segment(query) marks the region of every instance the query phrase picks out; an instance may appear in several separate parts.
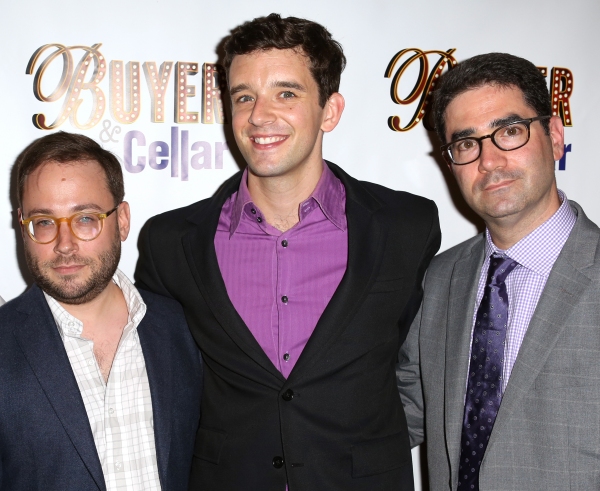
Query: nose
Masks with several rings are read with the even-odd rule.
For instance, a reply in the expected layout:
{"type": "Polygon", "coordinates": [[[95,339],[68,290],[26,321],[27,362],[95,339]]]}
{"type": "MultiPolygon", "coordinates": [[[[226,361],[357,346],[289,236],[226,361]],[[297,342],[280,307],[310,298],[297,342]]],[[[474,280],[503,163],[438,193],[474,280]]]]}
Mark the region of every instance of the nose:
{"type": "Polygon", "coordinates": [[[59,221],[57,225],[58,227],[58,233],[55,244],[54,251],[55,252],[62,255],[68,255],[78,250],[78,245],[76,239],[73,235],[70,228],[69,224],[65,221],[59,221]]]}
{"type": "Polygon", "coordinates": [[[480,141],[480,150],[479,163],[478,165],[480,172],[491,172],[497,168],[506,166],[506,153],[508,152],[499,149],[493,142],[490,136],[480,141]]]}
{"type": "Polygon", "coordinates": [[[248,122],[253,125],[260,127],[274,122],[276,118],[273,109],[272,104],[266,98],[257,97],[253,107],[248,122]]]}

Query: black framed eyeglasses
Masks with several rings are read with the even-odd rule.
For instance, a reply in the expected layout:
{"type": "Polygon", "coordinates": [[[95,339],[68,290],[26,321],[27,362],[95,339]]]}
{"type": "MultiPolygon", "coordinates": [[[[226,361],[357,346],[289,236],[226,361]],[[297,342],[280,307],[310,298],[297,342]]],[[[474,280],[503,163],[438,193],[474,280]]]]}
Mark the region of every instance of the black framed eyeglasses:
{"type": "Polygon", "coordinates": [[[71,231],[75,237],[83,241],[89,241],[93,240],[99,236],[103,228],[104,219],[105,219],[118,209],[118,205],[114,208],[104,213],[86,212],[77,213],[69,217],[64,217],[60,218],[44,215],[39,215],[33,216],[27,219],[22,219],[21,223],[25,228],[28,234],[34,242],[41,244],[47,244],[52,242],[57,238],[59,230],[60,222],[67,222],[71,231]]]}
{"type": "Polygon", "coordinates": [[[480,156],[482,144],[482,140],[489,138],[496,147],[504,151],[513,151],[526,145],[530,138],[530,126],[532,122],[548,119],[553,116],[549,115],[514,121],[499,127],[493,133],[479,137],[469,137],[461,138],[442,146],[441,149],[446,159],[451,163],[457,165],[465,165],[476,161],[480,156]]]}

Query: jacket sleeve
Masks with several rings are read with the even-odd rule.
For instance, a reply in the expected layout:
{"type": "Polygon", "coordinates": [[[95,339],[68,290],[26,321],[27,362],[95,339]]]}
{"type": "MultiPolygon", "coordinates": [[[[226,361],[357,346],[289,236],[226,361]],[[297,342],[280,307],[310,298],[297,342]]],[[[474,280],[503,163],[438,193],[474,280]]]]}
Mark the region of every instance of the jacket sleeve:
{"type": "Polygon", "coordinates": [[[422,309],[423,287],[425,280],[426,271],[432,259],[439,249],[441,242],[441,234],[436,206],[433,202],[433,218],[428,238],[421,257],[416,284],[410,301],[404,314],[404,321],[408,323],[412,322],[406,338],[400,348],[396,370],[397,384],[407,420],[411,447],[419,446],[424,440],[424,419],[423,396],[420,376],[419,355],[419,333],[422,309]]]}
{"type": "Polygon", "coordinates": [[[396,372],[397,385],[404,408],[408,426],[411,447],[419,446],[424,440],[424,414],[423,395],[420,375],[419,356],[419,336],[422,308],[421,306],[411,326],[406,339],[399,350],[396,372]]]}

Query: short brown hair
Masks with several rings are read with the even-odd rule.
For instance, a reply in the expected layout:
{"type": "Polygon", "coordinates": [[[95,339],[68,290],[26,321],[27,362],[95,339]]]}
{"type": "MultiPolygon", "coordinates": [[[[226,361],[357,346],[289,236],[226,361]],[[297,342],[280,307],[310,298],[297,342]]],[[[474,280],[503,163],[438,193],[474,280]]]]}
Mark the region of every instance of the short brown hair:
{"type": "Polygon", "coordinates": [[[293,17],[282,18],[279,14],[273,13],[268,16],[256,18],[233,29],[224,44],[225,57],[224,64],[228,74],[233,58],[237,55],[249,54],[255,51],[263,51],[271,49],[296,49],[308,58],[311,73],[319,88],[319,103],[322,108],[332,94],[339,91],[341,74],[345,67],[346,61],[341,44],[333,39],[330,32],[320,24],[304,19],[293,17]]]}
{"type": "MultiPolygon", "coordinates": [[[[526,104],[534,110],[537,116],[552,115],[550,97],[545,78],[537,67],[528,60],[506,53],[488,53],[478,55],[461,62],[442,76],[438,86],[434,93],[434,107],[433,112],[436,132],[443,143],[447,143],[445,136],[446,127],[445,112],[450,103],[458,96],[467,91],[480,88],[487,85],[505,88],[512,87],[519,89],[522,93],[526,104]]],[[[549,133],[549,121],[544,119],[541,123],[547,135],[549,133]]]]}
{"type": "Polygon", "coordinates": [[[42,137],[33,141],[19,156],[16,163],[17,171],[17,198],[18,204],[22,209],[22,200],[24,187],[27,176],[33,172],[43,164],[51,162],[66,163],[78,161],[95,161],[102,167],[106,175],[107,186],[113,197],[115,206],[123,201],[125,193],[123,175],[121,166],[115,155],[104,149],[96,142],[90,138],[83,135],[59,131],[42,137]]]}

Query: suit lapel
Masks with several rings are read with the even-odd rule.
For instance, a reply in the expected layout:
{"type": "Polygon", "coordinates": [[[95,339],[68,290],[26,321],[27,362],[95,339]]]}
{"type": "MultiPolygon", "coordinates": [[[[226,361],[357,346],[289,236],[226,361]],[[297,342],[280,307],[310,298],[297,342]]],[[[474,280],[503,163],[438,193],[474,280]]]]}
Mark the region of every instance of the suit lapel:
{"type": "Polygon", "coordinates": [[[445,420],[447,449],[451,466],[452,482],[457,482],[457,472],[460,455],[460,445],[461,437],[467,374],[469,362],[473,316],[473,311],[476,301],[479,275],[484,258],[484,241],[482,237],[478,240],[454,266],[450,286],[447,326],[446,359],[444,390],[445,394],[445,420]]]}
{"type": "Polygon", "coordinates": [[[296,384],[299,379],[322,353],[326,352],[344,330],[353,317],[371,286],[383,255],[383,250],[385,243],[385,232],[376,215],[376,211],[382,206],[378,201],[338,167],[328,162],[331,169],[342,182],[346,191],[346,212],[348,228],[348,262],[346,271],[339,285],[323,313],[291,373],[288,380],[296,384]]]}
{"type": "MultiPolygon", "coordinates": [[[[353,179],[333,164],[327,163],[346,188],[346,210],[348,225],[348,242],[349,250],[347,270],[340,284],[321,317],[288,380],[294,380],[326,350],[347,325],[360,303],[361,299],[368,291],[378,268],[385,242],[385,232],[375,213],[381,206],[378,201],[353,179]]],[[[214,239],[222,206],[225,201],[239,186],[241,174],[226,183],[215,196],[208,210],[190,217],[190,221],[198,225],[183,238],[183,248],[195,282],[222,327],[236,344],[271,375],[270,381],[274,388],[280,388],[285,379],[266,355],[231,303],[218,265],[214,243],[214,239]]]]}
{"type": "Polygon", "coordinates": [[[84,404],[63,343],[50,310],[41,291],[37,286],[33,286],[29,291],[24,294],[18,310],[28,316],[24,324],[13,331],[18,343],[38,381],[72,443],[100,490],[106,489],[102,470],[84,404]]]}
{"type": "Polygon", "coordinates": [[[227,198],[239,188],[241,173],[224,185],[211,202],[209,210],[190,217],[189,220],[198,225],[182,238],[184,252],[196,284],[221,326],[238,346],[242,350],[270,374],[269,380],[272,387],[279,388],[285,380],[283,376],[272,363],[237,312],[230,300],[219,268],[214,244],[214,240],[222,206],[227,198]]]}
{"type": "Polygon", "coordinates": [[[168,466],[172,434],[172,414],[173,404],[178,403],[172,399],[172,363],[176,360],[178,355],[172,351],[172,340],[168,329],[159,328],[155,322],[153,314],[149,308],[138,327],[139,337],[144,357],[150,388],[152,404],[157,461],[160,478],[163,489],[168,481],[168,466]]]}
{"type": "Polygon", "coordinates": [[[593,264],[600,237],[597,227],[590,222],[577,204],[578,219],[570,235],[554,265],[529,325],[510,377],[488,445],[488,453],[501,433],[508,427],[512,412],[523,403],[523,398],[532,387],[537,377],[544,366],[558,339],[566,327],[568,318],[574,310],[578,308],[578,301],[592,280],[581,271],[593,264]]]}

